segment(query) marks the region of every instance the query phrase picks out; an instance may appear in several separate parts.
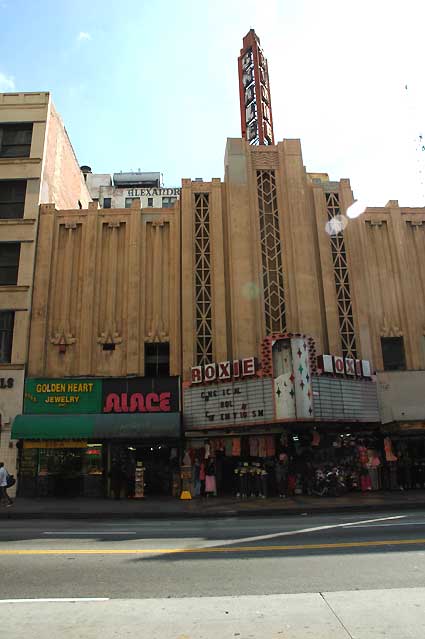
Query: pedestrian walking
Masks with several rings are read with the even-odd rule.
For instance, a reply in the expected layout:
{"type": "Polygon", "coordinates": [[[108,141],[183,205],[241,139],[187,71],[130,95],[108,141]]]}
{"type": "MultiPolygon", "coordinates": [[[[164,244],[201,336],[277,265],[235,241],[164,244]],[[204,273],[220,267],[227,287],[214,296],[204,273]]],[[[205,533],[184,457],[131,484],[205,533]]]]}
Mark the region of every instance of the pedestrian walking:
{"type": "Polygon", "coordinates": [[[8,482],[9,478],[9,474],[6,469],[3,462],[0,462],[0,497],[2,503],[6,502],[6,507],[9,507],[13,505],[13,500],[9,496],[7,492],[8,482]]]}

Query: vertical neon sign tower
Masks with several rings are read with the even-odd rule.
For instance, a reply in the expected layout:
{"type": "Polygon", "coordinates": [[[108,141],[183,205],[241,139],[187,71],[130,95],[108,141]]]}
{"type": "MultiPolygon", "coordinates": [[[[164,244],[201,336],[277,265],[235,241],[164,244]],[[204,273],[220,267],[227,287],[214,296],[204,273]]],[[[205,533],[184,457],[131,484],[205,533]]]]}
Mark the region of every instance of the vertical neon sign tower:
{"type": "Polygon", "coordinates": [[[260,47],[260,40],[252,28],[243,39],[243,44],[238,61],[241,122],[242,135],[251,145],[274,145],[274,139],[268,68],[267,61],[260,47]]]}

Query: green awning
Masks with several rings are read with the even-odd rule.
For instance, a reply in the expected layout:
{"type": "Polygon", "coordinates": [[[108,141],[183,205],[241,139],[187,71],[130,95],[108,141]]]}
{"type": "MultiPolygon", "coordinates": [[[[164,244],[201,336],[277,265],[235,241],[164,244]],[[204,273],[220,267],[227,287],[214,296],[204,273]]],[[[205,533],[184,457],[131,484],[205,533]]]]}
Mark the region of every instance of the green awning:
{"type": "Polygon", "coordinates": [[[180,438],[180,413],[102,414],[50,415],[18,415],[14,420],[12,428],[12,439],[18,439],[109,439],[126,439],[159,440],[176,439],[180,438]]]}

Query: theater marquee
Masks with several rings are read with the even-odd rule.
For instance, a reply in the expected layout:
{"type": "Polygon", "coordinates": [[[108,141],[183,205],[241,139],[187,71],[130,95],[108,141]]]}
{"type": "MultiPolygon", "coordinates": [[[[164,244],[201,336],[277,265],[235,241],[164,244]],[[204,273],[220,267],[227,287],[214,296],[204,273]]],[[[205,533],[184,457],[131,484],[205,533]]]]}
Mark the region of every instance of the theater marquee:
{"type": "Polygon", "coordinates": [[[200,386],[193,386],[184,390],[183,403],[184,427],[191,430],[220,427],[269,422],[274,420],[273,382],[272,378],[255,378],[238,381],[216,383],[200,386]]]}

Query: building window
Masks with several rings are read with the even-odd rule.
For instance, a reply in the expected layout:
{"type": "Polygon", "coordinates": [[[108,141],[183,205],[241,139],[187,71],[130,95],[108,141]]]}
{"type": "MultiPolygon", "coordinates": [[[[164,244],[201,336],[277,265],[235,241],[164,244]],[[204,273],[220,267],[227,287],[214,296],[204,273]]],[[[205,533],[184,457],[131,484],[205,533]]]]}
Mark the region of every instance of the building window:
{"type": "Polygon", "coordinates": [[[328,220],[330,227],[330,243],[334,273],[341,343],[343,356],[349,358],[357,358],[357,353],[353,309],[347,256],[343,228],[340,222],[340,217],[341,213],[340,209],[339,194],[336,192],[325,193],[328,220]]]}
{"type": "Polygon", "coordinates": [[[10,363],[11,361],[14,320],[14,311],[0,311],[0,363],[10,363]]]}
{"type": "Polygon", "coordinates": [[[24,212],[26,189],[26,180],[0,180],[0,219],[17,219],[23,217],[24,212]]]}
{"type": "Polygon", "coordinates": [[[164,377],[170,375],[169,356],[169,343],[145,343],[145,376],[150,377],[164,377]]]}
{"type": "Polygon", "coordinates": [[[177,199],[176,197],[162,197],[162,208],[170,208],[173,206],[177,199]]]}
{"type": "Polygon", "coordinates": [[[209,193],[194,193],[194,234],[195,244],[194,249],[195,267],[194,271],[195,295],[195,324],[196,332],[195,361],[197,365],[204,365],[213,362],[213,356],[212,296],[212,286],[210,240],[210,222],[209,193]]]}
{"type": "Polygon", "coordinates": [[[32,123],[22,123],[18,124],[0,124],[0,157],[29,157],[31,148],[32,130],[33,126],[32,123]]]}
{"type": "Polygon", "coordinates": [[[286,332],[286,321],[285,288],[282,250],[283,246],[281,241],[275,170],[257,170],[257,189],[261,248],[262,274],[264,298],[264,310],[266,334],[270,335],[274,332],[286,332]]]}
{"type": "Polygon", "coordinates": [[[108,197],[103,199],[103,208],[106,209],[110,209],[111,207],[111,198],[108,197]]]}
{"type": "Polygon", "coordinates": [[[20,243],[12,242],[14,243],[2,242],[0,245],[0,286],[11,285],[17,285],[18,276],[20,251],[20,243]]]}
{"type": "Polygon", "coordinates": [[[384,370],[393,371],[402,370],[406,369],[404,345],[403,337],[381,337],[381,345],[383,360],[384,370]]]}
{"type": "Polygon", "coordinates": [[[147,206],[149,207],[153,207],[153,197],[148,197],[148,202],[147,206]]]}
{"type": "Polygon", "coordinates": [[[134,198],[128,197],[126,198],[125,199],[125,208],[131,208],[134,198]]]}

